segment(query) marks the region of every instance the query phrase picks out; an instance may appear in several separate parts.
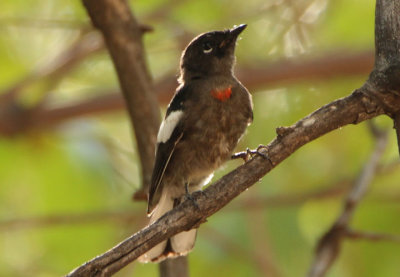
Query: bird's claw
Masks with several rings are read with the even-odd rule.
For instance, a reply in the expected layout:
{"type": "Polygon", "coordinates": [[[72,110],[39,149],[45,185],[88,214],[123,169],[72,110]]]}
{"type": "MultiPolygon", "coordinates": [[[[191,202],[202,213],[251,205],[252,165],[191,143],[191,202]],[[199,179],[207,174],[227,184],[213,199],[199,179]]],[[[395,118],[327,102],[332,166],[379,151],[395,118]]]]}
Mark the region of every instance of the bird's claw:
{"type": "Polygon", "coordinates": [[[268,146],[263,145],[259,145],[256,149],[257,150],[252,150],[248,148],[244,151],[233,154],[231,158],[234,159],[241,158],[246,162],[253,158],[256,155],[258,155],[269,161],[272,166],[274,165],[267,153],[266,153],[260,152],[260,149],[266,149],[266,152],[268,151],[268,146]]]}
{"type": "Polygon", "coordinates": [[[189,191],[188,184],[187,182],[185,185],[185,199],[190,200],[199,211],[200,209],[200,208],[198,204],[195,199],[189,191]]]}
{"type": "Polygon", "coordinates": [[[257,150],[250,150],[248,147],[246,151],[247,152],[247,156],[252,158],[256,155],[258,155],[265,159],[269,161],[272,166],[273,164],[273,163],[268,154],[267,155],[268,147],[264,145],[260,145],[255,149],[257,150]],[[260,152],[261,149],[266,149],[266,152],[260,152]]]}

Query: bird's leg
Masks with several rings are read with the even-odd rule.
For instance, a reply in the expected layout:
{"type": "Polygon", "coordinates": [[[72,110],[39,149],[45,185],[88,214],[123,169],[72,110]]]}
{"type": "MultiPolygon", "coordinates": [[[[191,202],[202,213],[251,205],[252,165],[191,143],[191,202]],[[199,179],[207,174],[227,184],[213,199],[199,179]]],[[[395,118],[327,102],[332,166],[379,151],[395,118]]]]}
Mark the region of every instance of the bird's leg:
{"type": "Polygon", "coordinates": [[[200,208],[197,203],[193,196],[190,194],[189,189],[189,182],[186,182],[185,185],[185,198],[191,200],[192,202],[199,211],[200,209],[200,208]]]}
{"type": "Polygon", "coordinates": [[[249,150],[247,147],[247,151],[238,152],[233,154],[231,157],[231,159],[238,159],[240,158],[244,160],[244,162],[247,162],[249,159],[249,155],[248,150],[249,150]]]}
{"type": "Polygon", "coordinates": [[[252,150],[248,148],[244,151],[236,153],[231,156],[231,159],[234,159],[241,158],[246,162],[252,158],[255,156],[253,155],[258,155],[269,161],[272,166],[274,165],[267,153],[260,152],[260,149],[264,148],[265,149],[268,151],[268,146],[263,145],[259,145],[256,150],[252,150]]]}
{"type": "MultiPolygon", "coordinates": [[[[235,153],[231,156],[231,159],[236,159],[240,158],[244,160],[244,162],[246,162],[250,160],[255,155],[258,150],[260,148],[257,148],[257,150],[252,150],[248,148],[246,148],[246,151],[243,151],[235,153]]],[[[264,155],[263,153],[259,153],[257,154],[264,155]]]]}
{"type": "Polygon", "coordinates": [[[269,162],[273,167],[274,165],[274,164],[271,159],[268,155],[268,151],[269,149],[267,145],[260,144],[257,148],[256,150],[251,151],[251,154],[254,155],[258,155],[269,161],[269,162]],[[266,153],[260,152],[260,149],[265,149],[266,151],[266,153]]]}

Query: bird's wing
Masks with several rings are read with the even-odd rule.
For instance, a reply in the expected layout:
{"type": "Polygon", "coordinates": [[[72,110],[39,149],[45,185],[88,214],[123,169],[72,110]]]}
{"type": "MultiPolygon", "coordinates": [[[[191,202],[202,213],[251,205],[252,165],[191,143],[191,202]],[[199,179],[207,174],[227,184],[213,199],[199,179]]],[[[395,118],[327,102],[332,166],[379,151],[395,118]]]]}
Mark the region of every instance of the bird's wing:
{"type": "Polygon", "coordinates": [[[148,214],[151,214],[158,202],[162,191],[161,183],[165,172],[173,154],[176,146],[182,138],[184,133],[184,113],[185,89],[181,88],[176,93],[167,110],[166,116],[160,127],[157,138],[157,144],[155,161],[149,190],[148,203],[148,214]]]}

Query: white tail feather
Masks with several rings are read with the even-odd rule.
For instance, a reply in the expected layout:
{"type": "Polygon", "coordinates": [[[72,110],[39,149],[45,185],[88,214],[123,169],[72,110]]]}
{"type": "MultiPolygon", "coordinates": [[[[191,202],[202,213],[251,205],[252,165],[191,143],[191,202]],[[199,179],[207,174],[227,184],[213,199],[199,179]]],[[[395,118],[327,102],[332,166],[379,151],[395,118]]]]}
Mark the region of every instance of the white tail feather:
{"type": "MultiPolygon", "coordinates": [[[[139,257],[139,261],[144,263],[151,262],[158,262],[163,260],[168,257],[173,257],[182,255],[186,255],[194,246],[197,232],[197,228],[189,231],[180,233],[170,238],[170,241],[172,253],[165,253],[165,249],[167,246],[167,240],[164,241],[158,244],[146,253],[139,257]]],[[[150,225],[156,221],[166,213],[173,208],[174,201],[168,189],[164,188],[161,197],[157,206],[153,212],[150,218],[150,225]]]]}
{"type": "MultiPolygon", "coordinates": [[[[161,197],[157,206],[153,212],[150,218],[150,224],[154,223],[156,221],[167,212],[173,208],[173,200],[167,190],[164,189],[162,193],[161,197]]],[[[167,243],[167,241],[163,241],[141,256],[137,259],[141,262],[145,263],[153,261],[161,255],[162,255],[166,247],[167,243]]]]}
{"type": "Polygon", "coordinates": [[[184,255],[188,253],[194,246],[196,237],[197,229],[192,229],[192,230],[185,232],[178,233],[178,234],[170,238],[171,246],[173,250],[181,255],[184,255]]]}

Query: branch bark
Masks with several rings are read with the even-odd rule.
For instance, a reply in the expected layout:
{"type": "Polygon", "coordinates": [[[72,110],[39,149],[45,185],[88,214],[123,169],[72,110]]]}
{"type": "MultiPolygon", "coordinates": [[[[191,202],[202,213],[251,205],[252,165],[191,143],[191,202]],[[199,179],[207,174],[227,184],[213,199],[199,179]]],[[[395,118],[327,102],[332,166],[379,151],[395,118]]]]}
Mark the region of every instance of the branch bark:
{"type": "Polygon", "coordinates": [[[398,147],[399,155],[400,153],[400,113],[396,113],[394,117],[394,126],[396,133],[398,147]]]}
{"type": "Polygon", "coordinates": [[[130,10],[126,2],[122,0],[82,0],[86,8],[94,26],[102,32],[105,43],[112,59],[117,72],[120,84],[135,134],[139,154],[142,168],[142,175],[143,181],[142,192],[146,191],[151,177],[156,140],[156,136],[160,122],[160,114],[153,88],[152,81],[145,62],[144,50],[142,40],[142,29],[130,10]]]}
{"type": "Polygon", "coordinates": [[[105,253],[97,257],[71,272],[68,276],[109,276],[128,264],[160,242],[182,231],[189,230],[205,222],[206,218],[214,214],[242,192],[247,189],[303,145],[331,131],[348,124],[355,124],[382,114],[383,110],[367,96],[363,86],[349,96],[335,101],[319,109],[290,127],[282,127],[277,129],[279,135],[262,151],[268,155],[272,163],[260,156],[257,156],[211,185],[203,191],[195,192],[192,197],[196,203],[189,199],[165,215],[152,225],[148,226],[105,253]]]}
{"type": "Polygon", "coordinates": [[[188,260],[186,256],[181,256],[174,259],[172,259],[166,260],[160,263],[159,266],[160,277],[180,277],[189,276],[188,264],[188,260]]]}
{"type": "MultiPolygon", "coordinates": [[[[101,31],[117,72],[119,81],[134,130],[141,163],[143,181],[141,188],[134,194],[134,198],[139,199],[146,199],[146,194],[150,183],[153,167],[157,132],[160,124],[160,113],[150,75],[145,60],[145,56],[142,39],[143,30],[133,15],[126,1],[122,0],[82,0],[95,27],[101,31]]],[[[166,261],[161,264],[160,268],[161,276],[166,277],[171,276],[184,277],[188,276],[187,261],[186,256],[174,261],[166,261]],[[172,272],[173,267],[177,270],[172,272]]]]}

